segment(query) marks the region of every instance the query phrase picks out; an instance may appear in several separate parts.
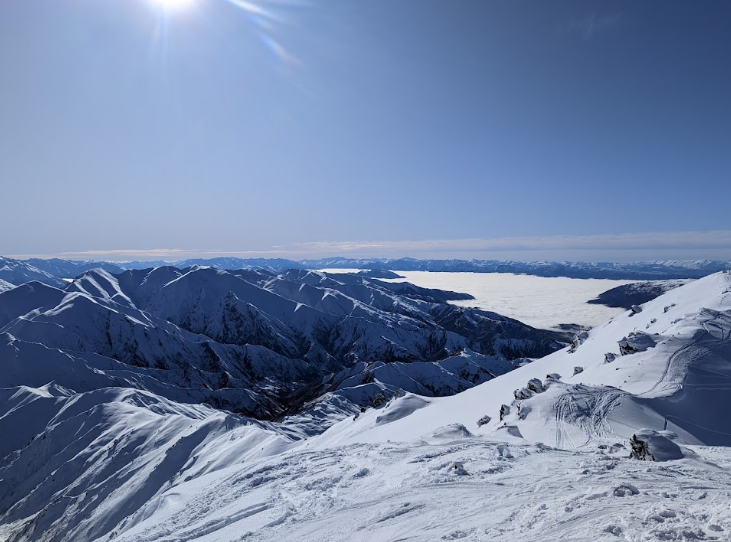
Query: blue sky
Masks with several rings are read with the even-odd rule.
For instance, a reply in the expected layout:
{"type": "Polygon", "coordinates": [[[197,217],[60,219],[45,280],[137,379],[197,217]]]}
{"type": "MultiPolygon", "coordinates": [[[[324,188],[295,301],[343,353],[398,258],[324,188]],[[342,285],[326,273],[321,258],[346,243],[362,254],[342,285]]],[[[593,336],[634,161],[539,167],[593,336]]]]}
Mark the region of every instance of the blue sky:
{"type": "Polygon", "coordinates": [[[330,0],[259,2],[192,0],[188,9],[165,9],[153,0],[3,0],[0,4],[0,254],[119,258],[225,253],[300,257],[341,255],[541,259],[731,258],[729,207],[731,199],[731,4],[723,0],[702,3],[655,1],[330,0]]]}

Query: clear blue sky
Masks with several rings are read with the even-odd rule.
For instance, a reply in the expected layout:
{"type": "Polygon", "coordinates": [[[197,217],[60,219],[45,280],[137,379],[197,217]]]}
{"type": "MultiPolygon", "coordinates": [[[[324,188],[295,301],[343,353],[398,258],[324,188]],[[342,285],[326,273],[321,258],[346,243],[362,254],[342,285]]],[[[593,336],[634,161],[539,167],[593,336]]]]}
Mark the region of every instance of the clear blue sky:
{"type": "Polygon", "coordinates": [[[153,0],[1,0],[0,11],[0,254],[29,254],[115,257],[158,256],[168,249],[280,255],[385,255],[597,259],[731,256],[731,2],[450,0],[325,0],[236,3],[232,0],[193,0],[188,9],[165,9],[153,0]]]}

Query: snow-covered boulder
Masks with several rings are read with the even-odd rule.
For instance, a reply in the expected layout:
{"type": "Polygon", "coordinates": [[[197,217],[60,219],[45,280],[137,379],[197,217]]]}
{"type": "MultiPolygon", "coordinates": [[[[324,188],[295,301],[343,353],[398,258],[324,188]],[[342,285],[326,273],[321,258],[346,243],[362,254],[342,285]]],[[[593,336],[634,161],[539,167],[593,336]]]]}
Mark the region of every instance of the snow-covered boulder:
{"type": "Polygon", "coordinates": [[[437,428],[428,435],[429,440],[434,439],[438,441],[449,441],[470,438],[474,436],[463,424],[455,423],[437,428]]]}
{"type": "Polygon", "coordinates": [[[631,451],[630,458],[639,460],[660,461],[674,460],[683,458],[684,454],[680,446],[673,442],[669,437],[673,436],[672,432],[664,431],[656,431],[648,429],[641,429],[634,434],[630,440],[631,451]]]}
{"type": "Polygon", "coordinates": [[[568,350],[569,353],[574,353],[578,348],[589,336],[587,332],[584,331],[575,335],[568,350]]]}
{"type": "Polygon", "coordinates": [[[640,332],[633,332],[624,337],[618,342],[620,353],[621,356],[632,354],[639,352],[643,352],[655,346],[657,342],[654,337],[648,334],[640,332]]]}
{"type": "Polygon", "coordinates": [[[522,400],[527,399],[533,396],[534,394],[535,393],[526,387],[515,390],[513,393],[515,400],[522,400]]]}
{"type": "Polygon", "coordinates": [[[383,425],[403,418],[410,415],[417,410],[423,408],[429,404],[429,402],[416,395],[409,394],[405,396],[397,398],[389,403],[387,407],[384,409],[384,413],[376,418],[376,425],[383,425]]]}
{"type": "Polygon", "coordinates": [[[541,393],[546,390],[543,384],[538,378],[533,378],[528,381],[527,388],[535,393],[541,393]]]}

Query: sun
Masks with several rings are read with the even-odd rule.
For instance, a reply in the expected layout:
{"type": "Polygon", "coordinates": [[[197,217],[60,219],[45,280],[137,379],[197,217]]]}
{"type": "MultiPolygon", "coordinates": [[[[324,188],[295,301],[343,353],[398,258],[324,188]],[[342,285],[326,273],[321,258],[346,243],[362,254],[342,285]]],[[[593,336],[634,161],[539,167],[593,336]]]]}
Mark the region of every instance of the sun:
{"type": "Polygon", "coordinates": [[[149,0],[154,4],[159,7],[163,9],[173,11],[182,10],[190,7],[194,4],[195,0],[149,0]]]}

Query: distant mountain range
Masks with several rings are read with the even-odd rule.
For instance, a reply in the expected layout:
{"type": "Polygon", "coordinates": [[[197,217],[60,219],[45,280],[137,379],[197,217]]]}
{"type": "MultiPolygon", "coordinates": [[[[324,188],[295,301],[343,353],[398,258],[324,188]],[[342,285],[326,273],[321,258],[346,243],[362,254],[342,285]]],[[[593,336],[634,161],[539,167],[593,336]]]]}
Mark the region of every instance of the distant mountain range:
{"type": "Polygon", "coordinates": [[[561,347],[565,337],[555,332],[538,330],[498,314],[450,305],[447,300],[470,298],[464,294],[421,288],[408,283],[389,283],[347,274],[333,275],[294,269],[277,273],[259,269],[226,271],[197,266],[184,269],[169,266],[143,270],[129,270],[116,274],[96,268],[59,287],[33,281],[0,293],[0,388],[21,385],[42,386],[52,381],[65,388],[81,391],[120,386],[149,391],[166,398],[186,403],[204,403],[262,419],[272,419],[301,410],[303,405],[333,392],[354,406],[371,405],[379,393],[389,398],[398,388],[432,396],[451,395],[513,369],[527,358],[541,357],[561,347]]]}
{"type": "Polygon", "coordinates": [[[510,273],[549,277],[589,278],[627,280],[649,280],[696,279],[721,271],[731,270],[731,261],[707,260],[681,261],[677,260],[624,263],[601,262],[597,263],[575,262],[527,262],[484,260],[422,260],[409,258],[393,259],[365,259],[331,258],[294,261],[285,259],[252,259],[230,258],[192,259],[175,262],[149,261],[116,262],[98,261],[81,261],[57,259],[36,259],[22,260],[0,257],[0,279],[16,285],[33,280],[56,286],[64,285],[63,279],[72,279],[91,269],[100,268],[112,273],[120,273],[126,270],[146,269],[163,266],[171,266],[183,269],[196,265],[228,270],[247,269],[263,269],[272,273],[290,269],[315,269],[332,268],[368,270],[380,274],[380,278],[386,278],[385,273],[395,271],[467,272],[484,273],[510,273]]]}

